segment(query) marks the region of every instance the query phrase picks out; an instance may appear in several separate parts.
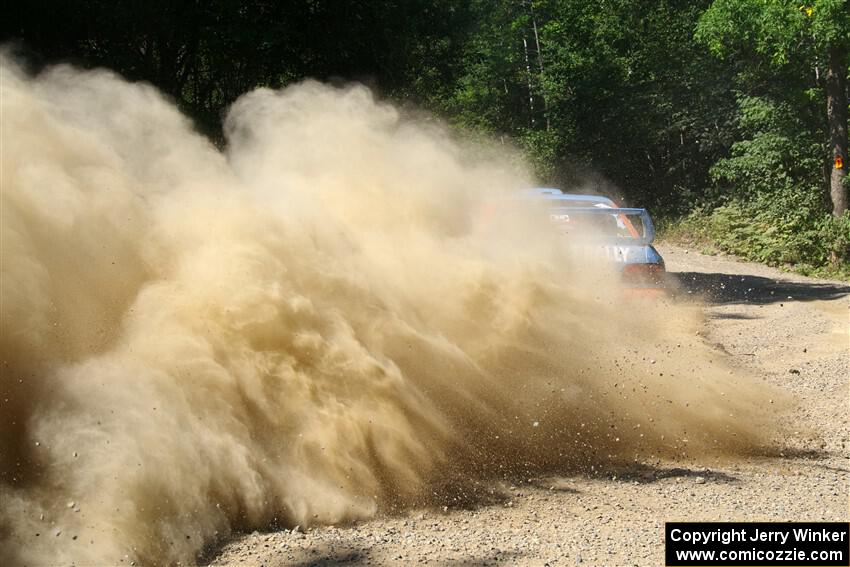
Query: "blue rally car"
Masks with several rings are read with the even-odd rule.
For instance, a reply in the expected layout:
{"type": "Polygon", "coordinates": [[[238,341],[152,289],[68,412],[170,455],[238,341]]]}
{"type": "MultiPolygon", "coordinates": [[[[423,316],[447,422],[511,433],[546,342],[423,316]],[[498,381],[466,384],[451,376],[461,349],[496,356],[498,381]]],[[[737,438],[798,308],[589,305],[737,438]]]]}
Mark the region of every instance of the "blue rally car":
{"type": "Polygon", "coordinates": [[[656,233],[649,213],[644,208],[621,208],[609,198],[595,195],[565,193],[558,189],[550,188],[534,188],[520,191],[510,200],[543,205],[556,229],[562,232],[576,248],[614,264],[622,274],[623,282],[629,291],[639,294],[655,294],[664,292],[666,271],[663,258],[652,244],[656,233]]]}

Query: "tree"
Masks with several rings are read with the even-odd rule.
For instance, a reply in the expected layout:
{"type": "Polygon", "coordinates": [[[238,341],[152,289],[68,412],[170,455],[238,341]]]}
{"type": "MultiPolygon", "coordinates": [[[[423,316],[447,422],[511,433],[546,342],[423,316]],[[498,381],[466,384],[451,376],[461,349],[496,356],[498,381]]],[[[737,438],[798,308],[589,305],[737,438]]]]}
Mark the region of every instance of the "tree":
{"type": "Polygon", "coordinates": [[[848,209],[847,189],[845,183],[848,165],[848,102],[846,81],[850,48],[850,7],[846,0],[815,0],[803,5],[782,0],[715,0],[699,21],[696,38],[705,44],[718,56],[734,55],[756,66],[766,61],[777,74],[790,66],[800,70],[814,69],[816,84],[825,90],[826,118],[828,134],[829,160],[832,166],[829,183],[829,196],[834,217],[841,218],[848,209]]]}
{"type": "Polygon", "coordinates": [[[469,10],[461,0],[350,0],[346,2],[323,0],[280,2],[273,0],[146,0],[34,0],[24,3],[8,3],[0,20],[0,42],[16,41],[29,50],[34,64],[68,61],[84,66],[104,66],[132,80],[149,81],[172,97],[208,136],[219,139],[223,111],[240,95],[258,86],[278,88],[307,76],[327,80],[354,80],[366,83],[382,94],[422,103],[444,94],[455,79],[456,62],[468,23],[469,10]]]}

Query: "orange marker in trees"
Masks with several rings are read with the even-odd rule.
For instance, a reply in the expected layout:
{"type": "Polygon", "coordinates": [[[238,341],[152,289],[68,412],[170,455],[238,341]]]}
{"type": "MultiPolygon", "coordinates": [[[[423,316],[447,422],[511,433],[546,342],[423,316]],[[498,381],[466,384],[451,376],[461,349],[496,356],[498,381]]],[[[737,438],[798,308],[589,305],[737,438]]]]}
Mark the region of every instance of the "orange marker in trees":
{"type": "Polygon", "coordinates": [[[834,159],[834,168],[837,169],[843,169],[844,167],[844,161],[842,156],[841,155],[837,155],[834,159]]]}

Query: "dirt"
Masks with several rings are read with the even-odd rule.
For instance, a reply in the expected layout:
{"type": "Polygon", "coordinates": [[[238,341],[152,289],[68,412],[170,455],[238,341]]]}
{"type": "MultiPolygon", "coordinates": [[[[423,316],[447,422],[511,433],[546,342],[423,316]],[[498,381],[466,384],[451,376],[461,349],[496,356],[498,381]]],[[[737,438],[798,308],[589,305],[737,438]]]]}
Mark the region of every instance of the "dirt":
{"type": "Polygon", "coordinates": [[[663,565],[663,526],[665,521],[847,521],[850,513],[850,289],[846,283],[806,278],[726,257],[706,256],[674,246],[660,246],[672,278],[679,284],[678,300],[703,302],[706,318],[704,337],[730,356],[734,365],[791,394],[798,401],[788,418],[787,453],[775,458],[754,458],[729,462],[650,463],[622,471],[605,471],[598,474],[527,479],[511,484],[494,482],[492,501],[465,508],[421,509],[356,524],[244,534],[209,552],[201,563],[219,566],[251,565],[271,567],[286,565],[384,565],[419,563],[450,565],[663,565]]]}

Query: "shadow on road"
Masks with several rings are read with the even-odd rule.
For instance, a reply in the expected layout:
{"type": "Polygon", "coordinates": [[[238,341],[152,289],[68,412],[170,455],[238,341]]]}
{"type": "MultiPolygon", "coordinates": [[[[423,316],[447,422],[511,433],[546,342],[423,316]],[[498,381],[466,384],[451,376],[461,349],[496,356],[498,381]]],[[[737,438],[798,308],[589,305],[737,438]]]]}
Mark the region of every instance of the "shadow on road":
{"type": "Polygon", "coordinates": [[[724,482],[738,482],[738,477],[719,471],[714,471],[707,469],[692,469],[680,467],[665,468],[661,467],[655,467],[639,464],[635,464],[626,471],[622,472],[619,477],[622,480],[636,482],[640,484],[647,484],[670,478],[701,478],[705,480],[724,482]]]}
{"type": "MultiPolygon", "coordinates": [[[[329,567],[347,565],[414,564],[416,558],[407,554],[399,555],[391,559],[375,558],[370,552],[370,546],[348,542],[341,542],[333,546],[325,545],[320,548],[300,549],[293,550],[296,559],[278,563],[280,565],[289,565],[293,567],[329,567]],[[339,551],[334,549],[337,545],[342,546],[345,550],[339,551]]],[[[499,551],[494,554],[487,554],[479,557],[471,556],[464,558],[439,560],[439,564],[460,567],[468,567],[489,565],[514,564],[523,554],[516,552],[507,552],[499,551]]],[[[437,562],[433,556],[429,562],[437,562]]]]}
{"type": "Polygon", "coordinates": [[[308,559],[301,559],[289,564],[293,567],[324,566],[351,565],[356,565],[365,563],[367,559],[366,553],[355,551],[331,552],[325,550],[320,551],[315,551],[316,556],[308,559]]]}
{"type": "Polygon", "coordinates": [[[788,301],[805,301],[838,299],[850,294],[850,285],[830,283],[816,283],[779,280],[758,276],[717,273],[687,272],[669,272],[679,289],[677,295],[684,296],[691,294],[699,297],[709,303],[718,304],[733,304],[737,303],[766,304],[788,301]]]}

